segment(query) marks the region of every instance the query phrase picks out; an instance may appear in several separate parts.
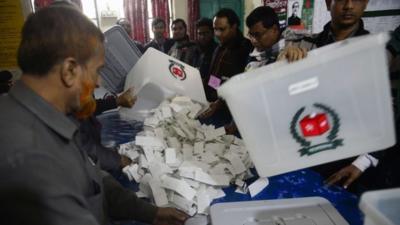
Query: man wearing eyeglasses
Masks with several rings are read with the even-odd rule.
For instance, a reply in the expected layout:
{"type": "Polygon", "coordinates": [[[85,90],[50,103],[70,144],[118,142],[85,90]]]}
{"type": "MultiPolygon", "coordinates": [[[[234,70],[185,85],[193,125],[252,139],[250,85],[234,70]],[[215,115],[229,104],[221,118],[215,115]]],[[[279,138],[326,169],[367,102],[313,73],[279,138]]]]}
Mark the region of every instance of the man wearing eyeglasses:
{"type": "Polygon", "coordinates": [[[267,6],[262,6],[253,10],[246,19],[246,24],[249,29],[248,35],[253,46],[254,46],[254,50],[250,54],[250,61],[246,67],[246,71],[252,70],[271,63],[275,62],[280,50],[280,41],[281,32],[279,26],[279,20],[277,15],[271,7],[267,6]]]}

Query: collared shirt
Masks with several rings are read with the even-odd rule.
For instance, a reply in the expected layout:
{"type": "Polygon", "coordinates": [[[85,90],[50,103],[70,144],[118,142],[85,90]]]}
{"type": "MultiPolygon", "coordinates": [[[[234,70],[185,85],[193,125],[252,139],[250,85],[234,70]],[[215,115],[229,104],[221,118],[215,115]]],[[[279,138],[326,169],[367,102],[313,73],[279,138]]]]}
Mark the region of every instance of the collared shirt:
{"type": "Polygon", "coordinates": [[[166,38],[163,43],[159,43],[154,39],[146,44],[144,47],[144,52],[149,48],[151,47],[163,52],[167,54],[175,42],[173,39],[172,39],[166,38]]]}
{"type": "Polygon", "coordinates": [[[2,110],[0,117],[0,189],[6,189],[23,188],[38,195],[43,207],[43,217],[49,220],[49,224],[75,224],[95,225],[108,223],[108,216],[119,219],[137,219],[147,222],[152,222],[156,212],[156,208],[137,199],[135,195],[120,187],[102,174],[95,159],[91,159],[81,145],[79,130],[77,126],[78,122],[72,120],[46,101],[23,83],[18,81],[7,96],[0,96],[0,103],[2,110]]]}
{"type": "Polygon", "coordinates": [[[17,82],[8,95],[0,97],[0,105],[2,105],[2,112],[0,116],[0,144],[2,149],[0,153],[0,186],[12,188],[21,186],[38,194],[43,201],[44,213],[49,220],[51,224],[105,224],[106,217],[103,213],[102,179],[98,169],[89,159],[85,151],[81,151],[76,140],[78,129],[77,125],[69,118],[46,101],[21,82],[17,82]]]}
{"type": "Polygon", "coordinates": [[[223,45],[219,45],[214,51],[210,66],[209,73],[205,78],[203,84],[205,89],[206,95],[208,101],[216,101],[218,97],[216,90],[208,85],[209,80],[211,75],[217,77],[223,81],[223,82],[234,76],[243,72],[247,64],[248,56],[251,51],[253,47],[250,41],[244,37],[238,29],[237,35],[230,41],[223,45]]]}
{"type": "Polygon", "coordinates": [[[196,48],[197,48],[195,43],[190,41],[188,37],[181,41],[175,41],[174,45],[172,46],[168,52],[168,56],[169,55],[175,58],[192,66],[194,66],[196,48]]]}
{"type": "MultiPolygon", "coordinates": [[[[331,26],[331,22],[328,22],[324,27],[323,31],[317,34],[311,35],[312,36],[302,35],[294,35],[289,32],[290,33],[285,35],[290,36],[294,36],[292,37],[285,37],[285,38],[288,43],[287,45],[291,45],[296,46],[310,50],[317,48],[334,43],[336,41],[331,26]]],[[[365,30],[364,28],[364,24],[362,20],[360,20],[357,28],[350,34],[348,38],[356,37],[359,36],[369,34],[369,31],[365,30]]]]}
{"type": "Polygon", "coordinates": [[[249,53],[250,58],[249,62],[246,67],[245,70],[246,71],[254,70],[255,69],[271,63],[275,62],[278,56],[280,50],[281,50],[285,40],[281,40],[276,43],[270,48],[262,52],[257,51],[256,47],[250,54],[249,53]]]}
{"type": "Polygon", "coordinates": [[[217,44],[213,39],[205,48],[201,48],[198,43],[197,46],[195,53],[194,61],[194,65],[193,66],[199,69],[202,79],[204,79],[207,77],[212,58],[214,51],[217,46],[217,44]]]}

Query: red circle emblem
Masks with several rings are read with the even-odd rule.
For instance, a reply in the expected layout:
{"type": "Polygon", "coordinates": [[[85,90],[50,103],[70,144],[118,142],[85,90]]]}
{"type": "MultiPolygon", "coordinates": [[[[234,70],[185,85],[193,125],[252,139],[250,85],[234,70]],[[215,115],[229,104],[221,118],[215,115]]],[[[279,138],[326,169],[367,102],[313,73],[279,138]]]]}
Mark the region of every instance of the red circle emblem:
{"type": "Polygon", "coordinates": [[[173,75],[178,76],[176,77],[182,78],[183,76],[183,72],[179,66],[174,66],[173,65],[172,70],[173,75]]]}

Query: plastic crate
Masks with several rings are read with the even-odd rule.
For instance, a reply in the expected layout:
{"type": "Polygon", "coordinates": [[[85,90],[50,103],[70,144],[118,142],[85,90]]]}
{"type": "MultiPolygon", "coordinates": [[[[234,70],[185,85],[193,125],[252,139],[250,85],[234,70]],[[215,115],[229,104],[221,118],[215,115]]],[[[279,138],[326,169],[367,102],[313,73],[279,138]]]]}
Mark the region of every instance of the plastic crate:
{"type": "Polygon", "coordinates": [[[400,224],[400,187],[395,189],[382,190],[376,191],[372,191],[364,193],[361,197],[360,208],[363,212],[365,214],[364,225],[396,225],[400,224]]]}
{"type": "Polygon", "coordinates": [[[129,72],[140,58],[142,54],[131,39],[123,28],[119,26],[114,26],[109,29],[104,33],[105,39],[105,62],[104,66],[100,72],[100,75],[103,81],[102,83],[105,88],[113,93],[119,93],[123,91],[124,86],[126,77],[129,72]]]}
{"type": "Polygon", "coordinates": [[[234,77],[221,86],[217,93],[225,99],[243,138],[250,155],[260,176],[266,177],[333,161],[387,148],[395,144],[395,135],[387,60],[386,59],[385,45],[388,39],[388,34],[377,34],[357,38],[353,38],[311,51],[306,58],[294,63],[279,62],[234,77]]]}

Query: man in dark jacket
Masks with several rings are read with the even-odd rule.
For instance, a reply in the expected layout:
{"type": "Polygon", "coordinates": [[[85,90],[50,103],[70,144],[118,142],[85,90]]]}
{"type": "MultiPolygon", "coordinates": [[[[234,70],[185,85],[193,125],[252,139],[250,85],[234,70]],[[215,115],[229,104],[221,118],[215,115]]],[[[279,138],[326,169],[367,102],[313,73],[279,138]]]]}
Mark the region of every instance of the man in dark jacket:
{"type": "Polygon", "coordinates": [[[202,18],[197,21],[196,25],[197,37],[197,48],[195,53],[194,66],[199,69],[201,75],[203,80],[207,75],[208,77],[208,72],[214,51],[218,44],[214,40],[214,36],[213,23],[211,19],[207,18],[202,18]]]}
{"type": "Polygon", "coordinates": [[[168,54],[169,55],[175,58],[192,66],[194,65],[194,59],[196,47],[195,43],[190,41],[188,36],[187,33],[187,26],[184,20],[182,19],[177,19],[172,22],[171,29],[173,33],[173,39],[175,42],[174,44],[169,51],[168,54]]]}
{"type": "Polygon", "coordinates": [[[110,172],[114,172],[119,171],[126,166],[131,164],[131,159],[124,155],[120,155],[116,149],[106,147],[102,145],[101,140],[101,132],[102,126],[98,120],[97,120],[96,116],[108,110],[114,109],[118,107],[126,107],[131,108],[134,104],[136,100],[136,96],[133,96],[131,89],[129,89],[120,95],[115,97],[111,96],[105,99],[96,99],[96,106],[94,114],[86,118],[78,118],[80,122],[81,142],[85,149],[86,149],[89,156],[97,159],[100,165],[100,169],[110,172]]]}
{"type": "Polygon", "coordinates": [[[145,51],[150,47],[154,48],[167,54],[174,43],[174,40],[165,37],[165,30],[166,26],[165,21],[160,18],[155,18],[152,22],[152,31],[154,35],[154,39],[145,45],[144,50],[145,51]]]}
{"type": "Polygon", "coordinates": [[[240,20],[234,11],[230,9],[225,8],[218,11],[214,17],[213,22],[214,30],[216,38],[220,41],[219,46],[215,49],[208,76],[205,77],[204,87],[205,89],[207,100],[211,102],[209,109],[202,114],[200,118],[208,118],[212,116],[214,117],[214,121],[217,126],[223,125],[228,133],[234,133],[232,119],[229,111],[225,103],[218,97],[216,89],[224,82],[230,78],[238,74],[243,72],[247,64],[248,56],[252,49],[252,45],[248,39],[244,38],[239,28],[240,24],[240,20]]]}

